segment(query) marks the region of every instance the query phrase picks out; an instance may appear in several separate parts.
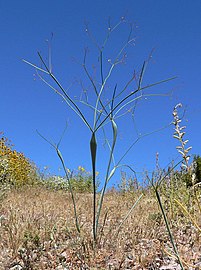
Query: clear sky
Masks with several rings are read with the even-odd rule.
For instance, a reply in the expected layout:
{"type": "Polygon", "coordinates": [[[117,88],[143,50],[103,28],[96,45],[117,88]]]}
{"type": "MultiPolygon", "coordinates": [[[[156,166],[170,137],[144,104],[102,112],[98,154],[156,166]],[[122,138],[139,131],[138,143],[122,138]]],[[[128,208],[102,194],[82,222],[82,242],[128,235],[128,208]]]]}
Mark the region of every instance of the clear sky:
{"type": "MultiPolygon", "coordinates": [[[[201,0],[177,0],[113,0],[91,1],[77,0],[71,1],[57,0],[27,1],[23,0],[15,1],[0,1],[0,31],[1,35],[0,50],[0,87],[1,95],[0,104],[1,122],[0,129],[13,143],[18,151],[23,152],[41,168],[48,166],[53,173],[57,173],[60,163],[53,149],[37,135],[36,130],[54,142],[58,141],[67,121],[68,127],[61,145],[61,149],[65,158],[67,167],[75,170],[80,164],[90,171],[91,167],[89,148],[90,133],[78,117],[74,115],[58,96],[49,89],[41,80],[34,76],[35,70],[21,61],[25,59],[36,64],[40,63],[37,54],[39,50],[47,60],[47,40],[53,35],[52,46],[52,61],[53,71],[66,89],[73,84],[68,93],[73,97],[81,94],[80,80],[88,91],[93,91],[90,82],[86,77],[80,64],[83,60],[84,48],[88,47],[87,63],[91,73],[95,65],[95,72],[99,73],[98,52],[93,43],[86,34],[86,23],[96,39],[101,44],[107,32],[109,17],[112,26],[119,22],[121,17],[125,16],[127,23],[121,25],[110,39],[104,52],[104,75],[110,66],[108,59],[113,59],[115,54],[125,42],[129,30],[128,22],[133,22],[135,26],[133,32],[135,39],[135,46],[128,46],[126,62],[118,66],[108,83],[108,91],[117,84],[117,91],[121,91],[121,87],[127,82],[134,70],[138,71],[153,49],[154,53],[147,68],[144,78],[144,85],[153,83],[174,76],[178,76],[175,80],[148,90],[149,94],[172,93],[167,97],[162,96],[148,97],[137,104],[135,118],[135,126],[131,120],[131,113],[118,120],[118,142],[115,154],[117,162],[128,146],[137,138],[135,127],[141,135],[156,130],[169,124],[172,120],[172,110],[177,103],[182,102],[186,111],[183,124],[187,126],[186,137],[189,141],[189,146],[193,147],[191,154],[201,154],[200,126],[201,108],[201,0]]],[[[138,172],[154,168],[156,152],[159,152],[160,166],[165,167],[170,161],[178,157],[175,147],[177,143],[173,138],[173,125],[161,131],[142,139],[138,142],[122,163],[130,165],[138,172]]],[[[101,172],[100,177],[103,177],[108,151],[100,134],[98,138],[98,163],[97,170],[101,172]]],[[[86,116],[90,119],[90,110],[82,106],[86,116]]],[[[127,91],[134,91],[131,86],[127,91]]],[[[118,174],[114,179],[118,179],[118,174]]]]}

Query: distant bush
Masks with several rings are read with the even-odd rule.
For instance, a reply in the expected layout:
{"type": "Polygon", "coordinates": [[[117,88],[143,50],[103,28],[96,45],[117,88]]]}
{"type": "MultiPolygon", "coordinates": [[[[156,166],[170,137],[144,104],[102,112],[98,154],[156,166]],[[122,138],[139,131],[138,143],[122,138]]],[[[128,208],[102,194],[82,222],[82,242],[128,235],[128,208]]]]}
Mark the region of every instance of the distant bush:
{"type": "Polygon", "coordinates": [[[29,160],[23,153],[20,153],[15,150],[13,150],[13,146],[9,140],[4,136],[2,132],[0,134],[0,184],[9,184],[17,186],[21,186],[27,184],[34,183],[32,182],[36,180],[36,170],[33,165],[29,160]]]}
{"type": "Polygon", "coordinates": [[[195,179],[194,184],[201,183],[201,157],[198,155],[197,154],[194,158],[194,162],[193,160],[194,165],[195,179]]]}
{"type": "Polygon", "coordinates": [[[189,171],[185,170],[185,168],[181,171],[180,176],[182,180],[183,180],[187,187],[191,187],[199,183],[201,183],[201,157],[199,155],[195,155],[192,162],[189,166],[189,171]]]}
{"type": "MultiPolygon", "coordinates": [[[[69,176],[71,185],[73,190],[79,193],[89,192],[90,194],[93,190],[93,186],[92,177],[91,173],[86,171],[84,167],[80,166],[79,166],[77,171],[74,171],[74,173],[72,173],[67,169],[69,172],[69,176]]],[[[56,175],[52,176],[49,175],[48,177],[42,177],[41,180],[42,185],[43,185],[48,188],[55,190],[64,190],[69,191],[69,184],[66,178],[66,177],[56,175]]],[[[96,186],[97,190],[99,186],[99,182],[97,182],[97,188],[96,186]]]]}
{"type": "MultiPolygon", "coordinates": [[[[69,177],[72,189],[76,192],[81,193],[87,192],[91,193],[93,190],[93,186],[92,177],[91,173],[86,171],[84,167],[80,166],[79,165],[78,169],[72,172],[68,169],[67,170],[69,174],[69,177]]],[[[47,188],[55,190],[64,190],[69,191],[69,183],[66,177],[55,175],[46,175],[48,176],[42,175],[40,183],[47,188]]],[[[96,189],[98,189],[100,183],[97,180],[97,184],[96,189]]],[[[98,171],[97,174],[98,176],[98,171]]]]}
{"type": "Polygon", "coordinates": [[[123,171],[121,171],[121,175],[120,182],[117,186],[117,190],[122,193],[131,192],[135,192],[139,190],[140,190],[141,186],[140,188],[137,178],[137,176],[135,175],[133,176],[127,175],[127,173],[123,171]]]}

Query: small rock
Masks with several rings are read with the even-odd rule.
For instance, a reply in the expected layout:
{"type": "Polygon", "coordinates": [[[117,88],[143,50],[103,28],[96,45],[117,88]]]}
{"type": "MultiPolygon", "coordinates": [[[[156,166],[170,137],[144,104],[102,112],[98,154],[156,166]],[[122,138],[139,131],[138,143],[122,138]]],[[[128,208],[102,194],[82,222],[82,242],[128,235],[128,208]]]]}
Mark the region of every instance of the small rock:
{"type": "Polygon", "coordinates": [[[170,264],[166,266],[162,266],[158,269],[163,270],[171,270],[169,269],[174,270],[180,270],[181,268],[178,264],[174,263],[173,263],[171,264],[170,264]]]}
{"type": "Polygon", "coordinates": [[[20,265],[16,265],[11,268],[8,270],[22,270],[22,266],[20,265]]]}
{"type": "Polygon", "coordinates": [[[129,260],[133,260],[133,255],[132,254],[128,254],[127,257],[129,260]]]}
{"type": "Polygon", "coordinates": [[[60,265],[56,267],[56,270],[63,270],[63,269],[62,265],[60,265]]]}
{"type": "Polygon", "coordinates": [[[56,267],[56,270],[67,270],[67,268],[62,266],[63,265],[60,265],[56,267]]]}

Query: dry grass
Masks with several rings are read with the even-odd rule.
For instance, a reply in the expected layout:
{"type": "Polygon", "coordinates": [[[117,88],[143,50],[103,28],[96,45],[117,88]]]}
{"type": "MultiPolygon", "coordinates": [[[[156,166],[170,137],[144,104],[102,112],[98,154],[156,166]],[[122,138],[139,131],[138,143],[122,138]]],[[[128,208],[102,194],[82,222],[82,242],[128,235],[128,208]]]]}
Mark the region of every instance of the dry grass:
{"type": "MultiPolygon", "coordinates": [[[[126,213],[136,200],[139,194],[131,194],[121,195],[118,193],[108,193],[105,198],[104,209],[101,216],[98,242],[96,250],[93,248],[91,223],[92,219],[92,196],[89,194],[76,194],[76,198],[78,209],[79,221],[81,225],[81,234],[79,235],[75,229],[72,204],[69,195],[61,191],[51,191],[40,187],[17,190],[11,190],[2,201],[0,207],[0,269],[97,269],[179,269],[175,259],[172,257],[172,251],[167,232],[155,198],[151,192],[147,191],[140,202],[117,234],[117,228],[126,213]],[[169,264],[169,268],[163,268],[161,267],[169,264]],[[19,268],[14,268],[17,264],[19,268]]],[[[199,269],[198,263],[201,261],[200,232],[184,214],[178,208],[174,217],[171,216],[171,226],[181,257],[184,262],[186,269],[199,269]]],[[[191,213],[199,226],[201,225],[200,213],[195,204],[193,212],[191,213]]]]}

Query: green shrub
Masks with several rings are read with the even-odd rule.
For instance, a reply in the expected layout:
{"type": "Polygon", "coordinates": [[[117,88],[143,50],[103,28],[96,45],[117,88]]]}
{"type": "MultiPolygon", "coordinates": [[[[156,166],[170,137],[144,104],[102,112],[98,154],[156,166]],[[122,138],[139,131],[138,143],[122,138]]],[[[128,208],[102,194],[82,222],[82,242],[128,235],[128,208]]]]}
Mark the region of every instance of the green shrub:
{"type": "Polygon", "coordinates": [[[0,143],[0,182],[1,184],[5,184],[5,183],[17,186],[23,186],[21,185],[32,183],[35,179],[36,181],[36,171],[32,163],[25,157],[23,153],[20,153],[15,150],[13,150],[13,146],[7,138],[1,132],[0,143]]]}
{"type": "Polygon", "coordinates": [[[194,184],[200,183],[201,181],[201,157],[198,155],[197,154],[194,158],[194,161],[193,161],[195,169],[194,168],[195,172],[195,182],[194,184]]]}
{"type": "MultiPolygon", "coordinates": [[[[89,192],[90,194],[93,190],[93,186],[92,177],[91,173],[86,171],[84,167],[80,166],[79,166],[77,171],[75,171],[71,176],[71,174],[70,170],[67,169],[69,173],[70,177],[70,182],[73,190],[79,193],[89,192]]],[[[48,188],[56,190],[64,190],[69,191],[69,184],[66,178],[61,176],[49,176],[45,178],[40,182],[48,188]]],[[[99,183],[97,180],[97,184],[96,188],[98,189],[99,185],[99,183]]],[[[98,176],[98,171],[97,174],[98,176]]]]}

